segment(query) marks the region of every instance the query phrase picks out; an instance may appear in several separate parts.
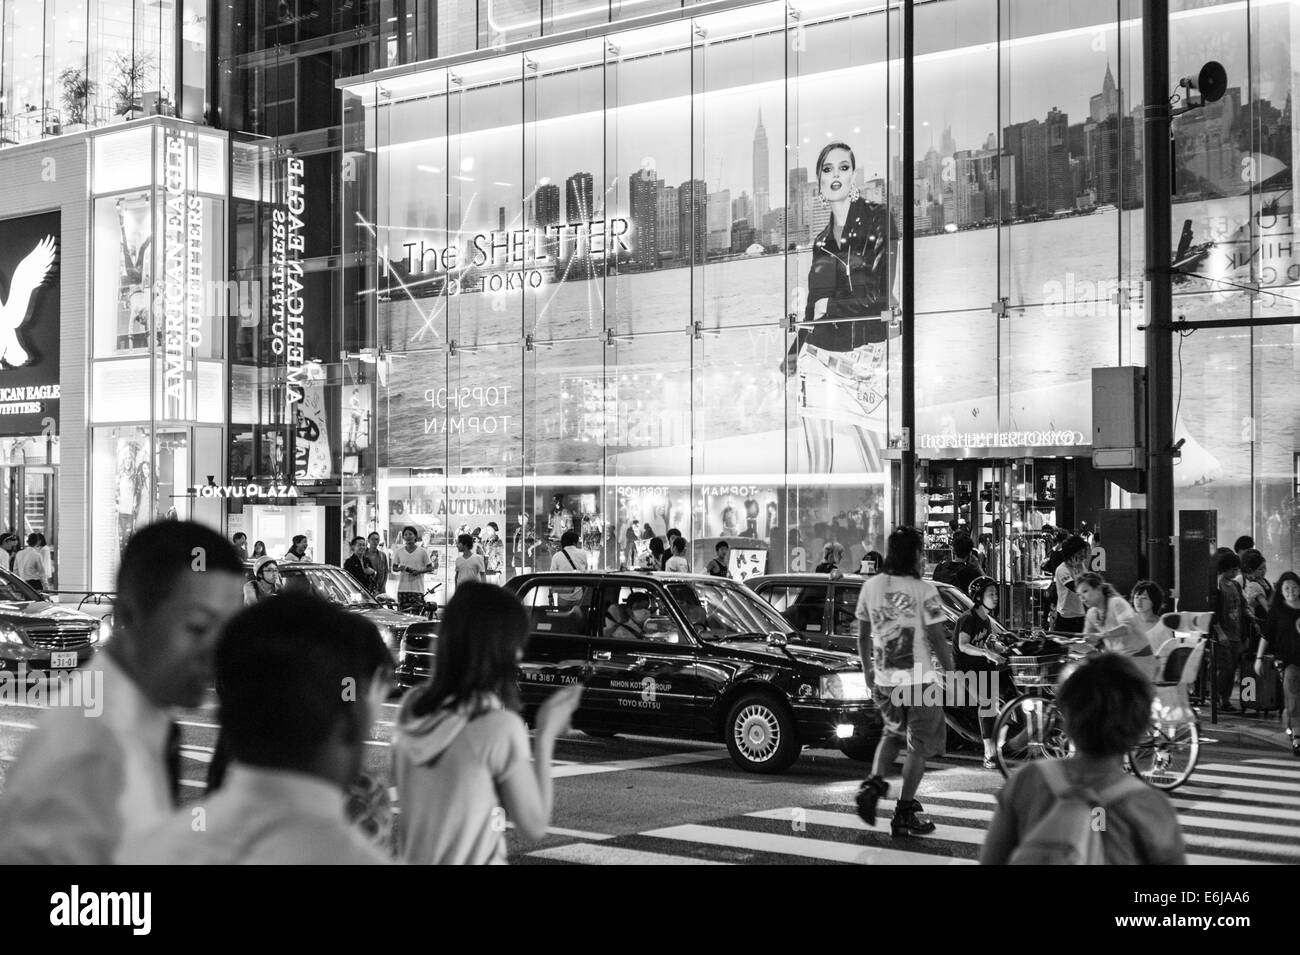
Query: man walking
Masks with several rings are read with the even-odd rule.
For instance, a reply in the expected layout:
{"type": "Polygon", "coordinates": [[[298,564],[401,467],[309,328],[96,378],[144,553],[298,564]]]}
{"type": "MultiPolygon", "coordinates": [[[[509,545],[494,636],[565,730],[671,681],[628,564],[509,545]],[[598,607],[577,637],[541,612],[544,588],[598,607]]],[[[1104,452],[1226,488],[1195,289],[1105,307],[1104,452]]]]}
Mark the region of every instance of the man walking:
{"type": "Polygon", "coordinates": [[[869,825],[875,825],[877,801],[889,791],[884,775],[891,773],[900,748],[906,747],[902,784],[891,826],[892,836],[922,835],[934,832],[935,824],[922,814],[922,806],[914,798],[924,773],[925,759],[944,754],[946,730],[942,706],[923,706],[924,688],[939,677],[931,665],[932,653],[946,671],[955,667],[945,628],[940,598],[934,584],[921,578],[924,553],[922,535],[912,527],[899,527],[889,536],[883,570],[863,584],[855,615],[859,623],[859,650],[866,678],[884,723],[884,733],[875,755],[872,775],[865,780],[857,796],[858,815],[869,825]]]}
{"type": "Polygon", "coordinates": [[[368,536],[368,547],[364,555],[376,572],[376,586],[375,593],[382,596],[386,592],[391,566],[387,553],[380,547],[380,534],[372,531],[368,536]]]}
{"type": "Polygon", "coordinates": [[[96,659],[97,669],[82,673],[103,708],[53,707],[47,709],[7,775],[0,799],[0,864],[109,864],[125,835],[157,823],[172,810],[178,787],[179,737],[168,709],[198,706],[211,678],[211,655],[221,627],[242,605],[243,566],[233,546],[215,531],[196,523],[167,520],[138,529],[127,543],[117,575],[116,625],[113,640],[96,659]]]}
{"type": "Polygon", "coordinates": [[[169,815],[150,828],[125,840],[118,861],[128,864],[384,864],[390,860],[346,821],[346,789],[360,774],[365,743],[391,674],[391,658],[372,622],[307,595],[288,595],[251,607],[230,622],[216,647],[216,675],[220,688],[223,736],[232,761],[220,788],[201,804],[203,825],[196,828],[194,809],[169,815]],[[284,700],[293,700],[293,719],[285,719],[284,700]]]}
{"type": "Polygon", "coordinates": [[[13,560],[12,573],[38,591],[45,591],[48,587],[44,557],[40,550],[41,535],[33,533],[28,535],[27,546],[16,554],[13,560]]]}
{"type": "Polygon", "coordinates": [[[727,541],[719,541],[715,547],[715,558],[710,561],[706,567],[707,574],[711,576],[730,578],[729,559],[730,549],[727,541]]]}

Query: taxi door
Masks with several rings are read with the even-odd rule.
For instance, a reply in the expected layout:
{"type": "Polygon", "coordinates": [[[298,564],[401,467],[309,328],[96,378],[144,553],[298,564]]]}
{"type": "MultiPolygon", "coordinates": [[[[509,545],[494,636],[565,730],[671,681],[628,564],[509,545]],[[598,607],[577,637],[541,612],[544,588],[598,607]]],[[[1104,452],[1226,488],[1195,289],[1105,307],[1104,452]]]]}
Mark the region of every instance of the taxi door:
{"type": "Polygon", "coordinates": [[[666,597],[656,587],[615,581],[606,583],[599,600],[603,620],[590,644],[593,675],[585,697],[603,724],[649,735],[679,735],[692,730],[697,702],[696,649],[666,597]],[[649,596],[649,615],[641,627],[619,629],[615,621],[620,611],[609,612],[611,607],[624,608],[634,592],[649,596]]]}
{"type": "MultiPolygon", "coordinates": [[[[530,633],[518,671],[518,684],[523,705],[531,711],[560,687],[581,681],[589,656],[594,601],[598,589],[591,579],[565,580],[549,577],[524,584],[518,595],[530,619],[530,633]]],[[[575,715],[575,721],[588,710],[586,694],[575,715]]]]}

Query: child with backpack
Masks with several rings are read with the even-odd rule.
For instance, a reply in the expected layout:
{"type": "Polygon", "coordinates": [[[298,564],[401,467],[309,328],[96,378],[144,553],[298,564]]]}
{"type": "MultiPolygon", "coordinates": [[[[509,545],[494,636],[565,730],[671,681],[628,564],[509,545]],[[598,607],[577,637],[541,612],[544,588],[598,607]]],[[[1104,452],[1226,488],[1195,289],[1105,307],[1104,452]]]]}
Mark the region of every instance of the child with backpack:
{"type": "Polygon", "coordinates": [[[1067,731],[1077,750],[1069,759],[1035,761],[1014,774],[998,796],[998,806],[983,847],[980,864],[1078,865],[1083,864],[1138,865],[1187,864],[1184,843],[1175,811],[1167,795],[1123,771],[1123,757],[1149,729],[1153,691],[1149,681],[1126,656],[1107,653],[1088,658],[1064,682],[1057,697],[1067,731]]]}

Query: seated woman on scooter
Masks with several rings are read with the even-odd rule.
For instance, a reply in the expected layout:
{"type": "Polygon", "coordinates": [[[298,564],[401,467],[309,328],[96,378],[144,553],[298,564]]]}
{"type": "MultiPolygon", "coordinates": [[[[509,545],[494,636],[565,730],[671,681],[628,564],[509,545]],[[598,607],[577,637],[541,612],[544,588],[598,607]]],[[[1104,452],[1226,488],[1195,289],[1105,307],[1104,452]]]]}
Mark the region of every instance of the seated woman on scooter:
{"type": "MultiPolygon", "coordinates": [[[[982,672],[998,673],[1004,670],[1006,661],[994,639],[994,614],[998,607],[999,584],[990,577],[980,576],[970,583],[968,594],[975,606],[959,619],[954,630],[956,667],[961,673],[982,672]]],[[[996,747],[993,731],[1000,702],[998,690],[1004,679],[1008,688],[1012,686],[1009,676],[1004,673],[982,685],[977,678],[976,685],[981,693],[979,725],[984,754],[983,765],[986,769],[997,770],[996,747]],[[987,687],[989,699],[983,699],[987,687]]]]}

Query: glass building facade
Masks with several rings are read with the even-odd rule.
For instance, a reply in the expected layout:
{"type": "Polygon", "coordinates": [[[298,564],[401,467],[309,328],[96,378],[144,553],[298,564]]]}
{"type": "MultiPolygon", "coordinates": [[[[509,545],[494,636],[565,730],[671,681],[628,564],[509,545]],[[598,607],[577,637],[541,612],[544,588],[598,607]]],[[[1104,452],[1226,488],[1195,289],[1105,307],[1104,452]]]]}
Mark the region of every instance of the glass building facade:
{"type": "MultiPolygon", "coordinates": [[[[600,567],[636,563],[641,535],[677,527],[693,542],[696,568],[725,536],[753,567],[812,569],[828,540],[845,545],[844,570],[881,545],[909,492],[937,560],[955,526],[980,535],[1003,580],[1034,576],[1046,525],[1098,528],[1107,512],[1143,507],[1140,482],[1091,468],[1093,369],[1143,364],[1144,295],[1141,4],[1025,0],[939,0],[915,5],[915,168],[902,168],[900,5],[853,0],[810,0],[786,4],[479,4],[392,4],[380,42],[385,70],[345,82],[340,224],[346,268],[336,309],[366,342],[347,362],[355,384],[332,431],[343,449],[358,449],[343,505],[390,540],[408,524],[441,549],[461,530],[499,526],[506,574],[551,563],[551,538],[571,526],[600,567]],[[904,214],[915,222],[917,488],[900,489],[899,230],[904,214]],[[841,282],[827,261],[838,254],[848,262],[841,282]]],[[[1174,2],[1170,64],[1175,79],[1218,59],[1230,77],[1222,100],[1176,119],[1175,315],[1213,325],[1181,334],[1176,345],[1177,507],[1217,510],[1221,537],[1253,532],[1269,560],[1292,566],[1297,558],[1297,340],[1294,308],[1300,268],[1291,245],[1295,12],[1287,2],[1174,2]]]]}
{"type": "Polygon", "coordinates": [[[179,117],[199,122],[205,119],[209,89],[208,0],[4,0],[0,5],[0,144],[11,145],[112,125],[152,115],[179,117]]]}

